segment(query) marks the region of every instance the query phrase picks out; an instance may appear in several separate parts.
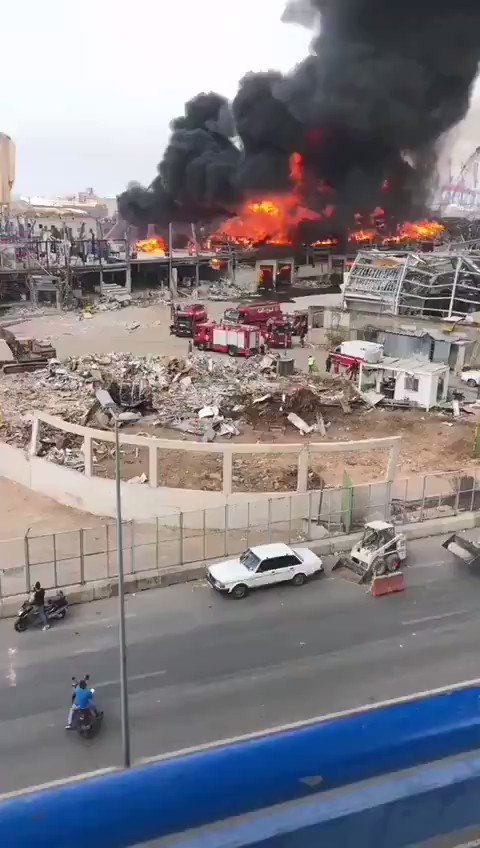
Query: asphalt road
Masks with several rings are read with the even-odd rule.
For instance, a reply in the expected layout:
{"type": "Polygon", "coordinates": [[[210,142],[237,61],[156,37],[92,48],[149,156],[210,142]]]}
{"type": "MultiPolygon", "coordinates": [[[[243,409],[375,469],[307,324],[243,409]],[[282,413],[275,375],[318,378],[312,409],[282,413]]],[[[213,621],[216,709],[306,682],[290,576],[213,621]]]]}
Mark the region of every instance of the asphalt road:
{"type": "MultiPolygon", "coordinates": [[[[374,600],[361,588],[340,578],[322,578],[300,588],[286,586],[258,592],[239,603],[217,596],[204,582],[128,596],[127,605],[131,721],[133,755],[137,759],[229,737],[480,676],[479,646],[480,581],[442,549],[439,538],[415,543],[409,548],[408,589],[403,594],[374,600]]],[[[116,601],[109,600],[70,609],[69,617],[50,631],[14,632],[12,620],[0,622],[0,793],[121,763],[116,601]],[[64,731],[72,675],[90,674],[106,718],[99,737],[88,742],[64,731]]]]}

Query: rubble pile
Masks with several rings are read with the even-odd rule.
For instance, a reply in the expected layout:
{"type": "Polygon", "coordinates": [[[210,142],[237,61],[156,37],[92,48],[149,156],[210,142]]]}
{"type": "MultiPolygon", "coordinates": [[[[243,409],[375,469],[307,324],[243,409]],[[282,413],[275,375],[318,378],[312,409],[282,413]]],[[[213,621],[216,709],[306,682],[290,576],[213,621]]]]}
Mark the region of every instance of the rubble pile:
{"type": "MultiPolygon", "coordinates": [[[[69,358],[63,363],[56,359],[50,360],[48,367],[36,372],[2,377],[0,381],[0,400],[3,416],[0,425],[0,438],[12,444],[25,447],[30,439],[32,413],[37,410],[49,413],[70,422],[93,427],[100,430],[111,430],[114,422],[111,405],[113,399],[116,414],[121,413],[121,425],[141,423],[142,428],[149,427],[148,435],[156,435],[156,428],[167,428],[206,442],[239,437],[246,425],[271,431],[293,429],[295,436],[318,432],[325,436],[322,408],[335,405],[349,413],[352,403],[358,402],[358,394],[350,382],[332,378],[299,374],[284,378],[277,375],[277,358],[273,356],[257,356],[244,360],[214,359],[205,353],[196,353],[187,358],[150,356],[140,357],[128,354],[90,355],[69,358]]],[[[58,432],[42,423],[40,431],[40,454],[54,462],[80,470],[84,468],[81,438],[58,432]]]]}
{"type": "Polygon", "coordinates": [[[245,293],[244,289],[232,281],[226,278],[222,278],[216,281],[205,283],[201,282],[198,290],[199,298],[213,301],[234,300],[237,298],[244,297],[245,293]]]}

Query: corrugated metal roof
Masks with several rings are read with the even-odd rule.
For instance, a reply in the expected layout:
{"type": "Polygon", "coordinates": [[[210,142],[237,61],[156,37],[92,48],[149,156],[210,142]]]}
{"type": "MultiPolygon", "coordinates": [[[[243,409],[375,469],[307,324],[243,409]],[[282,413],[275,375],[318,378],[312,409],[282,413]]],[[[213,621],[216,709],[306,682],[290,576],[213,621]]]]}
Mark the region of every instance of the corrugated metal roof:
{"type": "Polygon", "coordinates": [[[389,370],[401,372],[403,371],[412,374],[423,374],[443,372],[449,370],[449,366],[444,363],[437,363],[426,360],[415,358],[408,358],[402,359],[394,357],[385,357],[378,363],[362,363],[362,368],[389,370]]]}
{"type": "Polygon", "coordinates": [[[462,334],[447,333],[434,329],[422,329],[418,330],[414,328],[411,329],[404,327],[403,328],[393,329],[385,329],[384,331],[385,335],[395,335],[416,338],[423,338],[428,336],[436,341],[444,341],[456,343],[461,342],[465,342],[469,340],[466,336],[462,334]]]}

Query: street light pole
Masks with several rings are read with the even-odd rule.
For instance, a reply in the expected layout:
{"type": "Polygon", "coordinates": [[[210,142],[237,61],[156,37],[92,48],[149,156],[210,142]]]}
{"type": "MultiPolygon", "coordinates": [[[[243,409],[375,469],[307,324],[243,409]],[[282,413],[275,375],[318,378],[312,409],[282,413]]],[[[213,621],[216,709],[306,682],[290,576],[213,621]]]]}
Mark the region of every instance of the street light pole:
{"type": "Polygon", "coordinates": [[[119,615],[120,677],[121,713],[122,748],[123,754],[123,764],[125,768],[131,767],[130,740],[128,706],[127,648],[126,643],[125,616],[125,602],[124,579],[121,499],[120,455],[119,436],[119,420],[115,414],[115,470],[116,492],[116,530],[117,552],[118,588],[119,615]]]}

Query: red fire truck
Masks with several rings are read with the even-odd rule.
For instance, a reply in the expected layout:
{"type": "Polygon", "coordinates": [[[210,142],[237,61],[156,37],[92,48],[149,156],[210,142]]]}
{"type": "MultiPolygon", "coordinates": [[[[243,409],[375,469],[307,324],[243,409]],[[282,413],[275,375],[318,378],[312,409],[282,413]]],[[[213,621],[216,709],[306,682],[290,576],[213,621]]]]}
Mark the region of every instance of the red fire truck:
{"type": "Polygon", "coordinates": [[[265,302],[247,305],[241,305],[225,310],[223,319],[227,322],[248,325],[264,326],[269,319],[276,318],[282,319],[283,315],[280,304],[276,302],[265,302]]]}
{"type": "Polygon", "coordinates": [[[264,342],[266,348],[292,348],[292,326],[285,315],[281,317],[275,317],[268,320],[261,328],[261,332],[264,342]]]}
{"type": "Polygon", "coordinates": [[[213,322],[196,325],[193,345],[199,349],[227,353],[231,356],[248,356],[258,353],[262,346],[262,339],[260,329],[254,326],[233,324],[217,324],[213,322]]]}
{"type": "Polygon", "coordinates": [[[172,322],[170,326],[170,334],[180,337],[194,337],[196,328],[198,324],[208,321],[208,315],[205,306],[199,303],[191,303],[180,306],[179,303],[176,308],[172,308],[172,322]]]}

